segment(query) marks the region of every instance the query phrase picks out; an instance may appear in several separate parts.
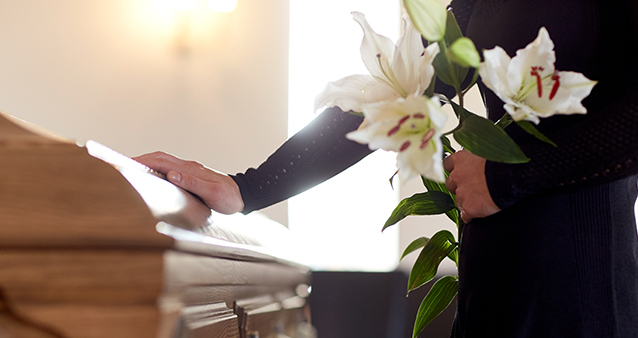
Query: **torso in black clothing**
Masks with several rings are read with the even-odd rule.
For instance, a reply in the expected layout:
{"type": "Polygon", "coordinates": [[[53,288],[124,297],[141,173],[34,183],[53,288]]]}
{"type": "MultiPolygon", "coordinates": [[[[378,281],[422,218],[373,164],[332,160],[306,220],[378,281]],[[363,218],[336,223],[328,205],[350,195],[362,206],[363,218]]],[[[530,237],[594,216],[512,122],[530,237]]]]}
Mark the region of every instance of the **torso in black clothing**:
{"type": "Polygon", "coordinates": [[[460,251],[458,308],[453,337],[638,337],[638,249],[633,204],[636,199],[636,178],[632,177],[610,183],[565,192],[531,196],[488,218],[474,220],[465,226],[460,251]]]}
{"type": "MultiPolygon", "coordinates": [[[[460,252],[458,312],[452,337],[638,337],[638,247],[634,211],[636,196],[636,178],[631,176],[614,182],[553,191],[529,196],[497,214],[484,219],[478,219],[465,226],[460,252]]],[[[586,120],[615,95],[619,95],[636,80],[617,73],[623,62],[606,67],[602,56],[613,57],[613,52],[599,50],[608,46],[612,28],[608,27],[612,13],[618,13],[611,3],[605,3],[606,8],[598,7],[603,1],[522,1],[508,0],[487,1],[477,0],[467,24],[467,35],[473,39],[479,49],[501,46],[511,55],[534,39],[540,27],[545,26],[556,46],[557,69],[578,71],[601,82],[586,103],[590,114],[586,117],[562,117],[543,120],[539,127],[547,136],[586,120]],[[604,65],[609,72],[600,72],[604,65]]],[[[503,115],[502,102],[488,90],[484,90],[490,118],[497,119],[503,115]]],[[[519,142],[534,142],[512,127],[509,131],[519,142]]],[[[453,6],[471,6],[470,2],[454,1],[453,6]]]]}

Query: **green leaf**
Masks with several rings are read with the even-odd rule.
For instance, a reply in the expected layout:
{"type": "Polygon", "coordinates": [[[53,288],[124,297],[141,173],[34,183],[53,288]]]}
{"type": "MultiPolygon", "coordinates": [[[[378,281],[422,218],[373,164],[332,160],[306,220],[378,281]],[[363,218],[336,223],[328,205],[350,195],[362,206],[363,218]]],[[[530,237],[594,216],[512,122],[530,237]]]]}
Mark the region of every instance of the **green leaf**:
{"type": "Polygon", "coordinates": [[[408,292],[418,288],[431,280],[435,277],[440,262],[454,250],[458,244],[455,241],[453,234],[446,230],[441,230],[432,236],[432,238],[427,242],[414,264],[409,277],[408,288],[408,292]]]}
{"type": "Polygon", "coordinates": [[[446,184],[433,181],[421,176],[422,182],[427,191],[434,191],[443,192],[451,195],[451,194],[445,186],[445,185],[446,184]]]}
{"type": "MultiPolygon", "coordinates": [[[[437,191],[442,192],[448,194],[454,201],[455,197],[447,188],[444,183],[440,183],[433,181],[427,179],[423,177],[421,177],[423,184],[427,191],[437,191]]],[[[448,218],[458,225],[459,215],[458,209],[454,208],[444,213],[448,216],[448,218]]],[[[446,171],[446,177],[449,175],[446,171]]]]}
{"type": "Polygon", "coordinates": [[[441,214],[454,208],[455,208],[455,204],[451,197],[448,194],[436,191],[420,193],[405,199],[400,202],[384,225],[382,230],[384,230],[388,227],[395,224],[404,218],[410,215],[430,215],[441,214]]]}
{"type": "MultiPolygon", "coordinates": [[[[411,253],[425,246],[430,239],[426,237],[419,237],[409,244],[404,251],[400,259],[401,260],[406,256],[411,253]]],[[[456,263],[456,264],[458,268],[458,245],[455,249],[450,252],[447,257],[449,258],[456,263]]]]}
{"type": "Polygon", "coordinates": [[[445,5],[438,0],[404,0],[404,6],[414,25],[424,38],[430,41],[437,41],[442,40],[445,34],[447,13],[445,5]]]}
{"type": "Polygon", "coordinates": [[[452,43],[449,49],[449,53],[448,57],[454,62],[458,64],[463,67],[469,67],[478,68],[480,65],[480,57],[478,52],[472,40],[466,37],[461,37],[452,43]]]}
{"type": "Polygon", "coordinates": [[[448,256],[454,263],[455,261],[455,263],[458,269],[458,264],[459,250],[458,245],[448,256]]]}
{"type": "Polygon", "coordinates": [[[443,135],[442,137],[441,135],[441,140],[444,147],[444,151],[445,151],[451,154],[455,152],[454,148],[452,146],[450,141],[447,136],[443,135]]]}
{"type": "Polygon", "coordinates": [[[465,67],[453,62],[447,58],[448,53],[446,52],[449,46],[455,41],[463,37],[462,33],[451,10],[447,12],[446,31],[444,39],[438,43],[442,51],[433,59],[433,65],[437,75],[443,82],[456,88],[458,88],[467,75],[469,68],[465,67]]]}
{"type": "Polygon", "coordinates": [[[389,182],[391,187],[394,191],[393,180],[394,179],[397,174],[398,176],[398,170],[390,177],[389,182]]]}
{"type": "Polygon", "coordinates": [[[547,137],[541,133],[537,129],[532,123],[528,121],[523,120],[521,121],[517,121],[516,123],[524,130],[528,133],[534,136],[538,139],[555,147],[557,147],[557,145],[547,137]]]}
{"type": "Polygon", "coordinates": [[[510,114],[506,112],[503,115],[495,124],[497,126],[502,129],[504,129],[510,125],[513,120],[510,114]]]}
{"type": "Polygon", "coordinates": [[[416,338],[430,322],[444,311],[451,303],[458,292],[458,278],[451,276],[445,276],[438,280],[432,287],[420,305],[415,322],[413,334],[413,338],[416,338]]]}
{"type": "Polygon", "coordinates": [[[446,216],[453,222],[457,225],[459,224],[460,218],[460,214],[458,209],[456,208],[455,208],[451,210],[447,212],[446,211],[446,216]]]}
{"type": "MultiPolygon", "coordinates": [[[[461,121],[462,122],[466,119],[474,115],[479,116],[472,113],[460,106],[456,103],[450,100],[451,101],[449,101],[452,106],[454,111],[457,116],[461,121]]],[[[460,129],[461,125],[459,125],[460,129]]]]}
{"type": "Polygon", "coordinates": [[[500,128],[496,126],[491,121],[477,115],[473,114],[462,108],[452,101],[451,103],[453,107],[461,119],[461,124],[453,133],[455,139],[465,149],[476,155],[495,162],[510,163],[524,163],[529,161],[517,144],[500,128]]]}
{"type": "Polygon", "coordinates": [[[419,237],[409,244],[404,251],[400,259],[401,260],[406,256],[411,253],[425,246],[429,240],[429,238],[425,237],[419,237]]]}
{"type": "Polygon", "coordinates": [[[432,78],[430,82],[430,84],[426,90],[425,89],[424,95],[428,97],[428,98],[432,98],[434,95],[434,93],[436,85],[436,77],[434,76],[432,76],[432,78]]]}
{"type": "Polygon", "coordinates": [[[456,20],[452,10],[446,12],[447,17],[446,24],[446,28],[444,40],[447,46],[451,45],[455,41],[463,36],[461,29],[456,20]]]}

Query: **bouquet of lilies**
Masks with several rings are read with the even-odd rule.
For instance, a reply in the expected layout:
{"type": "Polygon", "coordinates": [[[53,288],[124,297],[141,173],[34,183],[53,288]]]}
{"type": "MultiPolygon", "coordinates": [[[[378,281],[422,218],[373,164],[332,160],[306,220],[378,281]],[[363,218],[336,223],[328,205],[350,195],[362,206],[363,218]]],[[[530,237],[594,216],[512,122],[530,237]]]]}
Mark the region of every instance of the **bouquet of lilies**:
{"type": "MultiPolygon", "coordinates": [[[[420,175],[426,192],[417,194],[401,201],[385,224],[383,230],[410,215],[446,214],[457,226],[459,239],[464,225],[454,196],[445,186],[446,173],[442,161],[444,156],[455,152],[448,138],[450,134],[464,149],[489,161],[508,163],[524,163],[530,160],[504,130],[512,122],[542,141],[557,146],[534,127],[543,118],[558,114],[585,114],[587,109],[580,103],[591,91],[595,83],[579,73],[555,70],[554,46],[546,29],[541,27],[537,38],[511,58],[500,46],[483,52],[483,62],[471,39],[463,36],[452,12],[437,0],[403,0],[407,15],[403,20],[403,32],[396,45],[389,39],[374,32],[362,13],[354,12],[353,16],[363,29],[364,35],[360,51],[369,75],[352,75],[328,84],[315,101],[315,108],[339,106],[343,111],[363,115],[364,121],[357,130],[346,135],[349,139],[366,144],[372,149],[383,149],[396,152],[399,179],[403,181],[420,175]],[[504,103],[505,115],[495,123],[464,109],[464,95],[477,81],[479,77],[504,103]],[[448,116],[441,110],[441,104],[451,104],[459,124],[450,131],[443,131],[448,116]],[[434,92],[436,80],[454,88],[456,100],[434,92]]],[[[409,276],[408,292],[420,287],[435,278],[441,260],[448,258],[458,264],[459,240],[449,231],[443,229],[429,238],[422,237],[415,240],[405,249],[402,257],[417,250],[421,250],[409,276]]],[[[444,276],[437,281],[423,300],[417,314],[413,334],[414,338],[452,302],[458,290],[458,276],[444,276]]]]}

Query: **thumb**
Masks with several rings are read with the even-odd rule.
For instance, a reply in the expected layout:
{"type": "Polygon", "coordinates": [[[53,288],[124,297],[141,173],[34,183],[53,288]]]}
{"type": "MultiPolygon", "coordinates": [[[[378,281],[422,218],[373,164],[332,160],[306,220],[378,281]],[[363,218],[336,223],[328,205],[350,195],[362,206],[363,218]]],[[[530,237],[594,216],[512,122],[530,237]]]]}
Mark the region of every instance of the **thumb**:
{"type": "Polygon", "coordinates": [[[167,178],[170,182],[175,184],[178,185],[181,183],[182,177],[183,177],[181,173],[174,171],[169,171],[166,176],[167,178]]]}
{"type": "Polygon", "coordinates": [[[174,171],[169,171],[167,174],[167,179],[172,183],[179,187],[198,195],[198,191],[197,190],[200,185],[200,180],[190,175],[174,171]]]}

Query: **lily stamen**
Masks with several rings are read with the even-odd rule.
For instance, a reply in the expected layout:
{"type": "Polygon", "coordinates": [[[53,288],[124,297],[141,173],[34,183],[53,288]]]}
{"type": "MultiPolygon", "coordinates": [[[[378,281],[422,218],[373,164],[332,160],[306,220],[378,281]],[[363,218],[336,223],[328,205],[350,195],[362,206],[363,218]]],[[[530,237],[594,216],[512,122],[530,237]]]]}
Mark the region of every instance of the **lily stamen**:
{"type": "Polygon", "coordinates": [[[388,138],[389,137],[398,132],[403,124],[411,117],[409,116],[404,116],[403,118],[399,120],[398,124],[390,130],[387,134],[388,138]]]}
{"type": "Polygon", "coordinates": [[[406,97],[408,95],[402,87],[396,77],[391,68],[386,71],[386,70],[381,59],[381,54],[376,55],[379,67],[381,71],[385,78],[376,78],[385,83],[397,91],[402,97],[406,97]]]}
{"type": "Polygon", "coordinates": [[[424,149],[435,134],[435,130],[432,128],[431,127],[423,137],[422,136],[421,142],[420,149],[424,149]]]}
{"type": "Polygon", "coordinates": [[[558,74],[558,72],[556,72],[552,77],[551,79],[555,81],[553,85],[552,89],[550,93],[549,100],[552,100],[555,96],[560,85],[560,77],[558,74]]]}
{"type": "Polygon", "coordinates": [[[406,150],[411,144],[411,142],[409,141],[407,141],[403,143],[399,151],[400,152],[402,152],[406,150]]]}
{"type": "Polygon", "coordinates": [[[543,67],[535,66],[534,66],[530,68],[532,69],[529,75],[537,77],[536,78],[537,89],[538,97],[542,97],[542,80],[539,71],[541,72],[545,69],[543,67]]]}
{"type": "MultiPolygon", "coordinates": [[[[526,98],[530,93],[530,91],[537,87],[537,93],[538,91],[538,77],[540,75],[532,74],[530,71],[530,75],[534,76],[535,80],[527,81],[521,87],[519,91],[517,96],[513,97],[513,100],[520,101],[526,98]]],[[[554,74],[550,74],[540,78],[542,83],[548,84],[547,83],[548,80],[553,79],[554,74]]]]}

